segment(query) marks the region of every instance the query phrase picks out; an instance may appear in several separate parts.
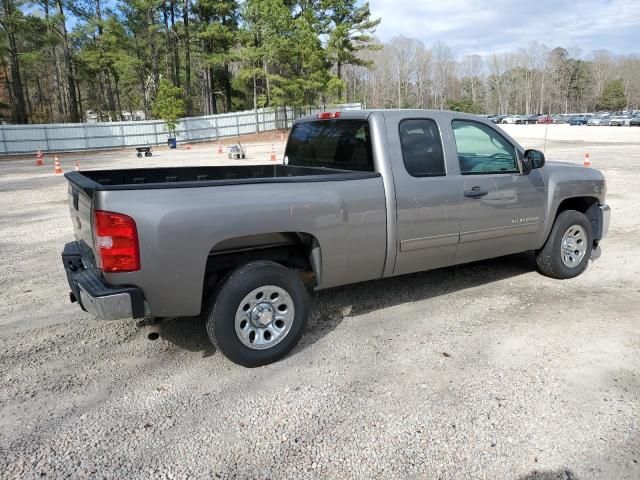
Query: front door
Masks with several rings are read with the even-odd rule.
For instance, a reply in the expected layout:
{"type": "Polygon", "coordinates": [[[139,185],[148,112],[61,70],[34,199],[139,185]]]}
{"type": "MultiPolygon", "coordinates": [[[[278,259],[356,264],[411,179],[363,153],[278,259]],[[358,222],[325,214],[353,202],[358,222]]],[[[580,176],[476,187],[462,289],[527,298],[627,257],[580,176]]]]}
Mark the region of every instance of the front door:
{"type": "Polygon", "coordinates": [[[544,216],[545,192],[543,179],[538,169],[523,175],[517,148],[494,128],[483,123],[469,120],[452,120],[453,134],[460,167],[458,182],[461,203],[460,214],[460,241],[455,258],[455,263],[462,263],[534,249],[544,216]]]}

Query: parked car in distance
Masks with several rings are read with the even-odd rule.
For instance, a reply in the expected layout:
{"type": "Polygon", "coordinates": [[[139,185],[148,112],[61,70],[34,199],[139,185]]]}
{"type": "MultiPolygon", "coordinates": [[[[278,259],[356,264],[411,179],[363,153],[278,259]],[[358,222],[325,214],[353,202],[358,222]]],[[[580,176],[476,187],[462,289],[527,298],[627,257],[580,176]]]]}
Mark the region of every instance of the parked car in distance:
{"type": "Polygon", "coordinates": [[[553,124],[554,122],[554,120],[552,116],[548,115],[542,115],[538,117],[537,118],[537,123],[540,124],[553,124]]]}
{"type": "Polygon", "coordinates": [[[556,124],[562,124],[566,123],[566,120],[564,116],[562,115],[554,115],[552,116],[553,120],[553,123],[556,124]]]}
{"type": "Polygon", "coordinates": [[[606,116],[593,116],[588,119],[587,124],[589,126],[606,126],[610,125],[610,117],[606,116]]]}
{"type": "Polygon", "coordinates": [[[284,357],[296,346],[308,322],[310,301],[307,289],[323,289],[530,251],[534,252],[540,273],[559,280],[579,276],[599,254],[600,241],[606,236],[610,217],[604,175],[596,169],[565,163],[545,162],[544,152],[524,149],[502,129],[483,118],[458,112],[419,110],[357,110],[341,112],[325,112],[295,120],[281,163],[266,165],[191,166],[77,171],[67,172],[69,210],[76,239],[66,244],[62,256],[71,295],[81,308],[102,319],[140,318],[161,319],[202,315],[209,338],[231,360],[248,368],[267,364],[284,357]]]}
{"type": "Polygon", "coordinates": [[[584,116],[578,116],[576,115],[569,118],[569,124],[573,126],[583,125],[587,125],[587,118],[584,116]]]}
{"type": "Polygon", "coordinates": [[[635,115],[637,116],[632,117],[629,123],[630,126],[639,126],[640,128],[640,115],[635,115]]]}
{"type": "Polygon", "coordinates": [[[535,124],[537,123],[538,115],[534,114],[526,116],[523,116],[523,123],[526,124],[535,124]]]}
{"type": "Polygon", "coordinates": [[[524,121],[522,117],[518,115],[511,115],[503,118],[500,122],[500,123],[505,124],[520,124],[524,123],[524,121]]]}
{"type": "Polygon", "coordinates": [[[619,115],[611,117],[610,121],[610,125],[613,126],[622,126],[629,125],[630,118],[624,115],[619,115]]]}

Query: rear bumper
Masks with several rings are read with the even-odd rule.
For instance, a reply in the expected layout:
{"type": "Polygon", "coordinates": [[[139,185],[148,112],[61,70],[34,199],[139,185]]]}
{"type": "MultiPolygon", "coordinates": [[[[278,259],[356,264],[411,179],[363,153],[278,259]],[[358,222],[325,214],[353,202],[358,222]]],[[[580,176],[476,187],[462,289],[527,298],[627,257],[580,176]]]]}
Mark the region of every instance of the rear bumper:
{"type": "Polygon", "coordinates": [[[142,291],[136,287],[113,287],[105,285],[98,274],[84,266],[78,242],[70,242],[65,245],[62,255],[62,259],[71,292],[70,297],[72,302],[78,301],[82,309],[103,320],[111,320],[127,318],[143,318],[147,316],[148,310],[142,291]]]}

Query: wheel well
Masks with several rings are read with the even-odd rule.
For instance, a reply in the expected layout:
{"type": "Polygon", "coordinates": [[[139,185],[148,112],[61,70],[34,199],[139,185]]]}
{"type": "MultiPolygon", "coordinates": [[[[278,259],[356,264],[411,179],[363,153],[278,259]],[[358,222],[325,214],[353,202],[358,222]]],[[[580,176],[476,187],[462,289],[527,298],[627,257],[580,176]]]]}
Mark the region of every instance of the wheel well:
{"type": "Polygon", "coordinates": [[[208,255],[205,273],[205,287],[202,295],[207,295],[207,291],[216,284],[218,280],[231,270],[243,264],[257,260],[270,260],[281,264],[287,267],[297,269],[303,273],[302,278],[305,283],[318,284],[321,277],[321,263],[320,244],[314,236],[303,232],[271,232],[261,234],[244,236],[227,239],[213,246],[208,255]]]}
{"type": "Polygon", "coordinates": [[[556,217],[562,212],[566,210],[576,210],[586,215],[592,226],[593,235],[596,242],[601,238],[601,213],[599,207],[599,200],[594,197],[576,197],[563,200],[558,207],[556,214],[556,217]]]}

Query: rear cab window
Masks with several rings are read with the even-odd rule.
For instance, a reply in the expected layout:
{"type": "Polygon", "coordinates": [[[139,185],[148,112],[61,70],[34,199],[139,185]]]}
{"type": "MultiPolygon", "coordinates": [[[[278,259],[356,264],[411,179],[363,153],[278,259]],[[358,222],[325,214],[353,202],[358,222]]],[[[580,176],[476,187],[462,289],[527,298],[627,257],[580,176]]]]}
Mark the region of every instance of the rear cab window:
{"type": "Polygon", "coordinates": [[[292,166],[329,168],[334,169],[373,172],[374,167],[369,124],[367,120],[347,119],[332,119],[330,120],[321,120],[299,123],[294,126],[289,137],[285,154],[285,163],[292,166]]]}
{"type": "Polygon", "coordinates": [[[399,122],[399,134],[402,152],[403,160],[405,168],[410,175],[416,177],[423,177],[442,176],[446,175],[443,150],[438,127],[436,121],[429,119],[406,119],[399,122]]]}

